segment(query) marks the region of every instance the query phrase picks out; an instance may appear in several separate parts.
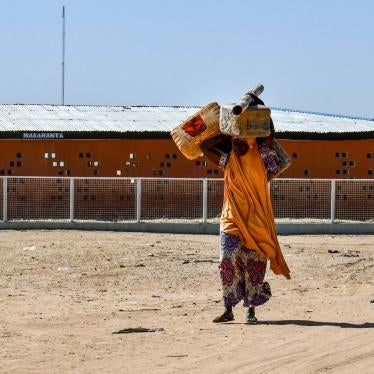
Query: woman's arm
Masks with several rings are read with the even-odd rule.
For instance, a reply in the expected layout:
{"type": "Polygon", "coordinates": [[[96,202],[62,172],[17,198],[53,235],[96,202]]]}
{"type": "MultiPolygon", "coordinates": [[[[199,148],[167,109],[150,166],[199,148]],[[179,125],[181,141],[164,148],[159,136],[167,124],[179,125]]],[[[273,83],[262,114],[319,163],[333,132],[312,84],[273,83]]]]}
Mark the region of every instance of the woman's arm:
{"type": "Polygon", "coordinates": [[[200,144],[200,147],[205,156],[211,161],[223,169],[227,163],[228,157],[231,147],[231,136],[221,134],[207,140],[200,144]]]}

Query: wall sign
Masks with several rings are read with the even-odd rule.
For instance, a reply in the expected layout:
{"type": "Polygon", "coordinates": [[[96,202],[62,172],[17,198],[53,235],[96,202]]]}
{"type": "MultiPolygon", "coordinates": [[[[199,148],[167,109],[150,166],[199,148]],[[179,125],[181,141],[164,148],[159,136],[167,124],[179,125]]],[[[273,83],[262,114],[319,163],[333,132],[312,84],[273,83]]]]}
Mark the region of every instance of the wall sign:
{"type": "Polygon", "coordinates": [[[56,133],[42,132],[26,132],[28,133],[23,133],[22,136],[25,139],[63,139],[64,137],[63,133],[55,132],[56,133]]]}

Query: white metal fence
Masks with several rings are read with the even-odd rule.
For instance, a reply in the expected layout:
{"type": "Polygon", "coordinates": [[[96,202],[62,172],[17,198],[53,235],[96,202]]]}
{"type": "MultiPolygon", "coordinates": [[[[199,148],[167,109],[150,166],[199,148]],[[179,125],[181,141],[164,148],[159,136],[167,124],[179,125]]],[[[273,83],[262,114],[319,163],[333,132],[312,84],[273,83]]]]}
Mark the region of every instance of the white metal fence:
{"type": "MultiPolygon", "coordinates": [[[[175,221],[214,222],[218,220],[221,210],[223,194],[223,179],[145,178],[77,178],[49,177],[0,177],[0,220],[5,221],[34,220],[99,221],[175,221]]],[[[328,222],[345,221],[359,221],[374,222],[374,179],[359,180],[355,179],[334,180],[322,179],[276,179],[269,183],[275,218],[279,220],[323,220],[328,222]]]]}

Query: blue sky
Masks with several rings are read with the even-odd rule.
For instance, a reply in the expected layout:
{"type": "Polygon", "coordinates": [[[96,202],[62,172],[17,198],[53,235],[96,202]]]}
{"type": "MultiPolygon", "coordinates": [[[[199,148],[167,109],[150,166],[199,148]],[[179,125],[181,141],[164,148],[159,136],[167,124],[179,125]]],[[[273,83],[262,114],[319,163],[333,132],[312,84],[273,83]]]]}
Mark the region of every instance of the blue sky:
{"type": "Polygon", "coordinates": [[[61,102],[61,6],[66,5],[66,71],[65,104],[121,105],[203,105],[211,101],[226,103],[235,101],[259,81],[266,87],[263,96],[267,106],[374,118],[374,1],[370,0],[319,0],[309,1],[285,0],[281,1],[221,0],[64,0],[2,0],[0,8],[0,103],[46,103],[57,104],[61,102]]]}

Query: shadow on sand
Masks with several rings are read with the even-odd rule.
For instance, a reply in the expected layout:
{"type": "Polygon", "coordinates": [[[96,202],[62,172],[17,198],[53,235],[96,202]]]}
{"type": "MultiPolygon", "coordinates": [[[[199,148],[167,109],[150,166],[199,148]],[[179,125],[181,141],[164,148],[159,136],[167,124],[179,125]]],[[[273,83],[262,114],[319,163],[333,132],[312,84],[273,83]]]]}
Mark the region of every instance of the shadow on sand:
{"type": "Polygon", "coordinates": [[[255,324],[258,325],[292,325],[312,327],[327,326],[337,327],[344,328],[363,328],[365,329],[370,328],[374,328],[374,323],[370,323],[368,322],[360,324],[349,323],[341,322],[325,322],[321,321],[303,320],[271,320],[269,321],[259,321],[255,324]]]}
{"type": "Polygon", "coordinates": [[[311,327],[315,327],[328,326],[344,328],[361,329],[367,329],[374,328],[374,323],[364,322],[366,323],[359,324],[340,322],[329,322],[306,320],[270,320],[268,321],[258,321],[255,323],[250,323],[230,322],[222,323],[225,325],[235,325],[242,324],[254,326],[259,325],[276,325],[280,326],[287,325],[291,325],[311,327]]]}

